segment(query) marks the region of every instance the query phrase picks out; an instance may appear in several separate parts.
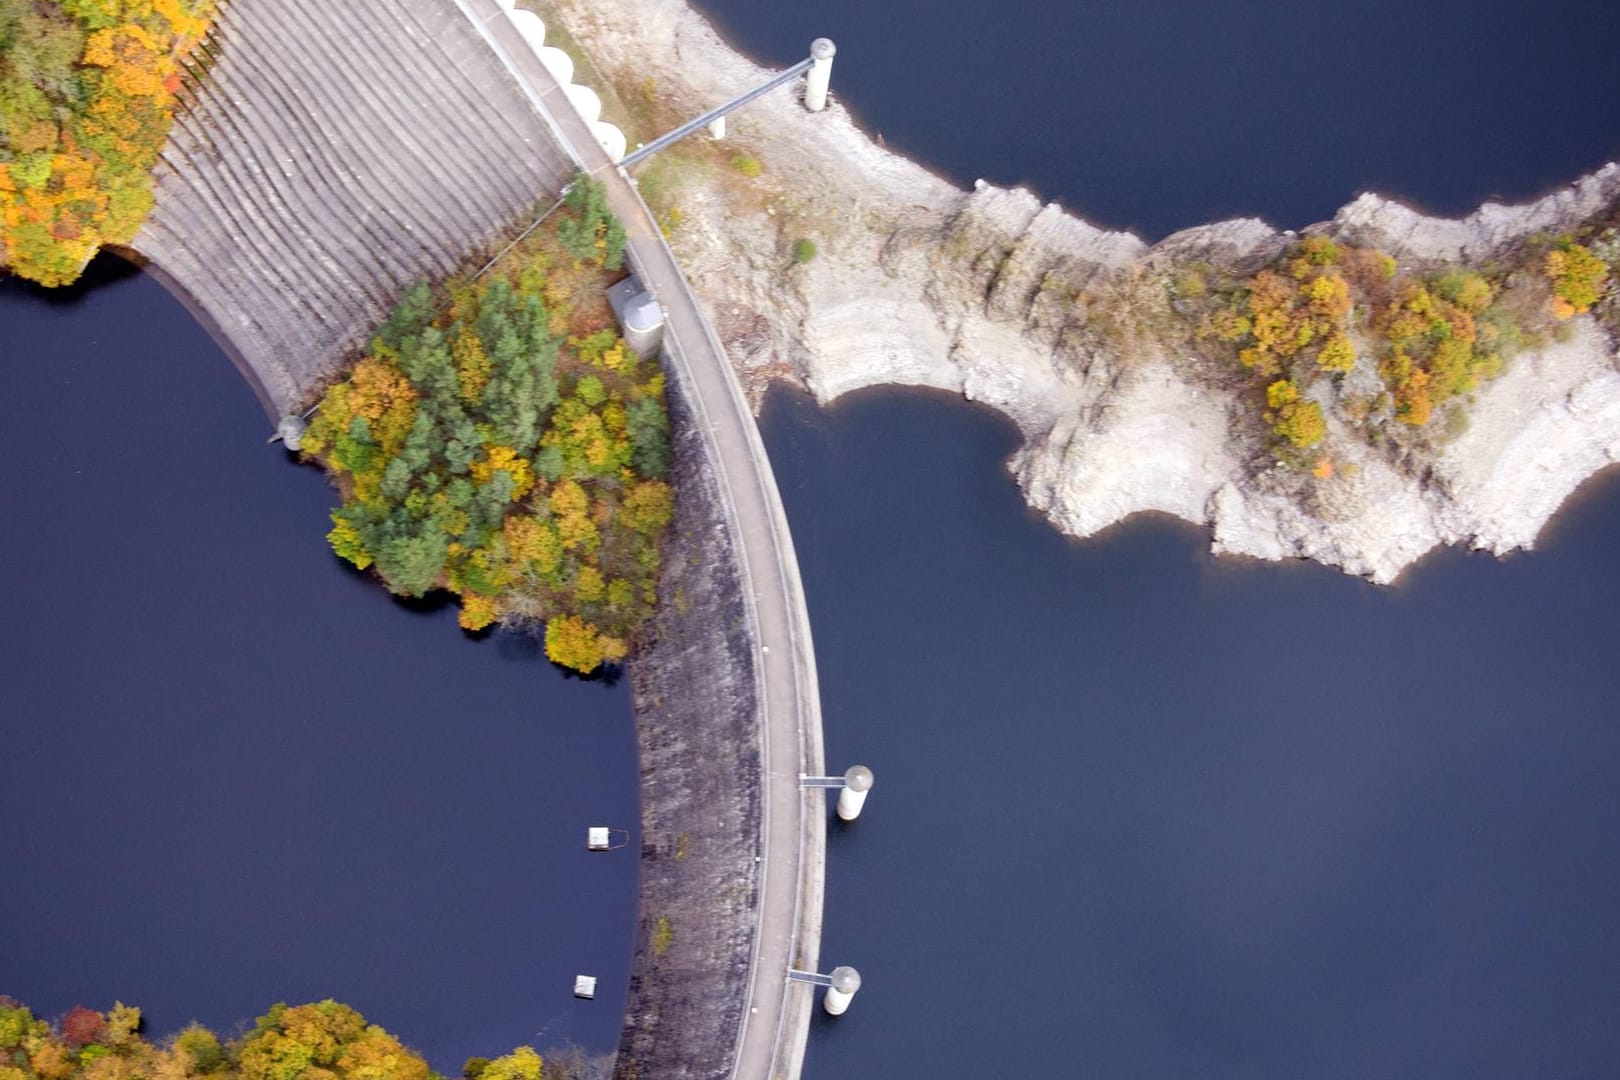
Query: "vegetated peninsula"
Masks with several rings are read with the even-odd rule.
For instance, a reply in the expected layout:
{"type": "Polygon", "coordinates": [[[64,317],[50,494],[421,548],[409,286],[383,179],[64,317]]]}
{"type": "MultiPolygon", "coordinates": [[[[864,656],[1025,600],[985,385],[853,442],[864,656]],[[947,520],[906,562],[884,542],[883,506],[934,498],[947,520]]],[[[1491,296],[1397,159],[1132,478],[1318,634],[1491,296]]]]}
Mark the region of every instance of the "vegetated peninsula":
{"type": "MultiPolygon", "coordinates": [[[[800,382],[824,402],[866,385],[903,384],[946,388],[999,409],[1017,424],[1025,442],[1009,464],[1028,501],[1068,533],[1087,537],[1140,510],[1161,511],[1211,527],[1215,550],[1267,558],[1308,557],[1385,583],[1438,544],[1464,543],[1500,553],[1527,546],[1579,482],[1620,457],[1620,297],[1620,166],[1612,165],[1529,206],[1488,205],[1464,221],[1436,220],[1374,195],[1360,196],[1333,219],[1293,234],[1249,218],[1190,229],[1150,246],[1131,234],[1103,232],[1026,192],[980,184],[966,193],[872,143],[840,109],[809,115],[787,94],[766,96],[734,116],[726,142],[687,141],[645,167],[639,178],[755,398],[773,378],[800,382]]],[[[614,89],[606,111],[628,117],[633,141],[754,85],[765,73],[727,48],[682,0],[550,0],[551,21],[564,21],[614,89]]]]}
{"type": "Polygon", "coordinates": [[[128,244],[152,205],[150,171],[167,137],[182,77],[215,13],[214,0],[63,0],[59,3],[0,0],[0,264],[22,277],[53,287],[73,282],[102,244],[128,244]]]}
{"type": "Polygon", "coordinates": [[[584,673],[625,658],[638,628],[656,609],[661,538],[674,513],[674,493],[667,481],[670,451],[663,375],[656,358],[642,359],[617,336],[605,289],[622,272],[624,229],[605,208],[601,185],[582,177],[575,180],[564,204],[481,274],[456,277],[437,290],[418,284],[376,333],[365,356],[323,396],[302,439],[303,454],[325,466],[344,497],[328,538],[335,552],[361,569],[373,568],[391,591],[410,598],[443,588],[461,599],[460,626],[474,632],[498,622],[515,627],[544,625],[546,653],[555,662],[584,673]]]}

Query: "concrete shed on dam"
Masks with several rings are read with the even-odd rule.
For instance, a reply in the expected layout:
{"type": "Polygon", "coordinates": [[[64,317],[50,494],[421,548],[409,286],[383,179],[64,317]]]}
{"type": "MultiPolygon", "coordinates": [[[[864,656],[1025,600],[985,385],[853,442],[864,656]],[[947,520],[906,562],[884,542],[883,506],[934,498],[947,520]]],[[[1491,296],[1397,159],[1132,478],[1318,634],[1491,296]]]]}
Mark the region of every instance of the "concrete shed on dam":
{"type": "Polygon", "coordinates": [[[636,354],[646,357],[656,351],[662,340],[664,325],[664,312],[657,300],[633,275],[611,287],[607,296],[620,325],[625,341],[636,354]]]}

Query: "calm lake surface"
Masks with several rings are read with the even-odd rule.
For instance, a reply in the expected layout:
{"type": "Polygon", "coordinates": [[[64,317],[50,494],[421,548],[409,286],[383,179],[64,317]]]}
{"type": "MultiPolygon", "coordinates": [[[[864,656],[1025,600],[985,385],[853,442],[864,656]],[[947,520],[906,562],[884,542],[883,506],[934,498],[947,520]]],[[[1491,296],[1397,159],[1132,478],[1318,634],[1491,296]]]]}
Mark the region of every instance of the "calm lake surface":
{"type": "Polygon", "coordinates": [[[811,39],[825,34],[838,43],[832,92],[889,145],[966,186],[979,176],[1003,184],[1025,184],[1101,226],[1136,229],[1150,240],[1192,225],[1233,216],[1260,216],[1280,228],[1297,228],[1328,217],[1360,191],[1372,189],[1438,213],[1465,214],[1485,198],[1530,199],[1620,155],[1614,93],[1620,77],[1620,5],[1569,0],[1338,0],[1328,4],[1291,0],[996,0],[990,4],[925,0],[700,0],[728,40],[766,65],[784,66],[805,56],[811,39]]]}
{"type": "MultiPolygon", "coordinates": [[[[1620,709],[1620,583],[1620,481],[1595,482],[1532,554],[1503,561],[1451,552],[1422,563],[1396,590],[1380,590],[1322,568],[1212,561],[1203,531],[1143,518],[1084,545],[1063,538],[1025,507],[1001,465],[1015,434],[995,416],[941,395],[867,393],[823,411],[785,391],[769,399],[763,425],[803,562],[824,696],[829,767],[869,763],[878,783],[861,821],[830,836],[824,966],[856,964],[866,984],[845,1018],[814,1023],[806,1077],[1087,1076],[1136,1079],[1603,1078],[1620,1075],[1620,709]]],[[[1620,71],[1620,7],[1459,0],[1237,3],[1007,0],[996,4],[704,1],[729,39],[767,64],[787,64],[823,33],[839,42],[833,90],[888,142],[954,179],[1026,183],[1102,225],[1134,227],[1150,238],[1219,217],[1254,214],[1286,228],[1323,219],[1364,188],[1440,213],[1466,213],[1486,197],[1533,198],[1620,153],[1612,93],[1620,71]]]]}
{"type": "MultiPolygon", "coordinates": [[[[1065,540],[1025,509],[998,462],[1013,444],[1002,422],[939,396],[868,394],[825,413],[778,393],[764,420],[805,568],[826,702],[829,764],[870,763],[880,784],[859,825],[832,835],[825,960],[860,965],[868,985],[846,1018],[814,1028],[808,1077],[1606,1077],[1620,1061],[1620,818],[1616,812],[1616,551],[1620,511],[1611,480],[1580,501],[1536,554],[1501,562],[1454,554],[1430,560],[1399,590],[1376,590],[1326,570],[1211,562],[1197,531],[1143,520],[1086,545],[1065,540]]],[[[7,409],[0,729],[0,987],[48,1013],[120,999],[141,1004],[160,1033],[195,1017],[227,1031],[278,999],[343,998],[424,1051],[440,1070],[524,1042],[607,1048],[616,1040],[633,916],[634,863],[583,853],[585,825],[636,823],[634,750],[626,688],[563,679],[518,639],[465,640],[449,611],[406,610],[325,551],[326,481],[262,444],[267,421],[228,361],[153,282],[103,269],[96,285],[60,302],[0,283],[0,380],[7,409]],[[576,1005],[567,990],[578,971],[604,977],[599,1001],[576,1005]]],[[[886,140],[955,178],[1026,182],[1097,221],[1153,236],[1234,213],[1297,228],[1370,186],[1440,212],[1464,212],[1485,196],[1532,197],[1620,152],[1613,108],[1620,9],[1596,3],[1176,3],[709,2],[732,39],[767,63],[796,60],[819,33],[841,44],[833,88],[886,140]]]]}
{"type": "Polygon", "coordinates": [[[878,780],[861,820],[830,835],[823,967],[854,963],[866,982],[846,1017],[815,1019],[806,1077],[1098,1076],[1148,1080],[1613,1077],[1620,1066],[1620,726],[1620,616],[1620,491],[1612,475],[1581,496],[1536,553],[1503,560],[1452,552],[1425,561],[1398,590],[1380,589],[1320,567],[1213,560],[1203,530],[1142,518],[1087,544],[1065,539],[1025,506],[1001,466],[1016,432],[992,413],[937,393],[862,393],[823,412],[799,394],[773,393],[763,425],[800,554],[820,671],[829,769],[866,762],[878,780]]]}
{"type": "Polygon", "coordinates": [[[526,638],[467,639],[450,609],[410,610],[330,554],[323,539],[333,495],[322,475],[264,442],[271,425],[229,360],[155,282],[104,258],[91,285],[60,297],[0,281],[0,397],[7,405],[0,623],[0,989],[53,1016],[76,1004],[139,1003],[157,1034],[197,1019],[228,1034],[278,1000],[343,999],[457,1076],[465,1057],[573,1042],[598,1053],[615,1047],[622,1016],[635,908],[635,849],[602,856],[584,851],[588,824],[637,828],[639,811],[629,687],[564,678],[526,638]],[[593,1003],[571,997],[575,973],[598,974],[602,993],[593,1003]]]}

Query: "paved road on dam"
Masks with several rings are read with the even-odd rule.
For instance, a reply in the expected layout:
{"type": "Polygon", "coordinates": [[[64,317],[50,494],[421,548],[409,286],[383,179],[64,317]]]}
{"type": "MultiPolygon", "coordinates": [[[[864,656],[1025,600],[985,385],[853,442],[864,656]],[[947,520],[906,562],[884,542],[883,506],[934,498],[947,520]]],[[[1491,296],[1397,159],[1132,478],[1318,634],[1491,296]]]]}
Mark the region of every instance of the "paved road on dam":
{"type": "Polygon", "coordinates": [[[626,227],[631,265],[665,309],[667,351],[693,392],[694,408],[718,467],[759,652],[762,767],[762,870],[751,988],[730,1075],[748,1080],[798,1077],[814,990],[785,978],[789,967],[813,968],[818,961],[825,837],[824,792],[801,790],[800,773],[823,773],[819,695],[809,625],[796,556],[771,468],[753,418],[725,354],[650,213],[632,185],[606,155],[547,70],[502,15],[494,0],[462,0],[581,167],[606,185],[609,205],[626,227]]]}
{"type": "MultiPolygon", "coordinates": [[[[807,1034],[814,989],[786,979],[789,967],[814,968],[819,955],[826,816],[824,792],[800,790],[800,773],[823,773],[819,691],[798,565],[769,461],[728,359],[634,184],[608,158],[555,80],[495,0],[236,0],[223,8],[198,70],[192,71],[154,182],[155,207],[131,248],[183,300],[240,365],[272,419],[307,408],[324,383],[343,370],[412,281],[441,277],[503,245],[513,224],[555,193],[578,166],[605,183],[610,206],[627,227],[630,264],[665,309],[671,391],[694,419],[736,557],[745,627],[732,622],[719,635],[748,638],[730,655],[749,656],[756,709],[737,712],[736,777],[739,802],[760,825],[727,859],[738,885],[737,911],[726,925],[733,955],[712,958],[720,1002],[681,1014],[710,1024],[704,1050],[667,1043],[683,1077],[797,1080],[807,1034]],[[754,815],[750,733],[759,733],[758,815],[754,815]]],[[[671,1016],[651,1009],[646,1029],[656,1036],[671,1016]]],[[[692,899],[696,911],[713,907],[707,894],[692,899]]]]}

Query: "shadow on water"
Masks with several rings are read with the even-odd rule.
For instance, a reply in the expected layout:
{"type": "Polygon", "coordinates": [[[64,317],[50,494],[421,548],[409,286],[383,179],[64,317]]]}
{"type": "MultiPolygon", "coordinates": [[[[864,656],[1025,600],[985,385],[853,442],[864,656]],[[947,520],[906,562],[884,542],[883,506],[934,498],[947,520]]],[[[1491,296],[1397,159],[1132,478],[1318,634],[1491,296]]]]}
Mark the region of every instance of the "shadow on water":
{"type": "Polygon", "coordinates": [[[93,292],[119,283],[140,275],[143,271],[137,264],[112,254],[102,253],[94,258],[77,281],[70,285],[57,288],[48,288],[18,277],[7,276],[0,270],[0,287],[16,290],[22,296],[55,308],[70,308],[79,304],[93,292]]]}
{"type": "MultiPolygon", "coordinates": [[[[605,688],[617,687],[624,677],[625,669],[622,665],[606,663],[589,673],[583,673],[559,664],[551,663],[552,669],[560,674],[568,681],[589,684],[598,684],[605,688]]],[[[543,643],[537,641],[539,655],[544,656],[543,643]]]]}

